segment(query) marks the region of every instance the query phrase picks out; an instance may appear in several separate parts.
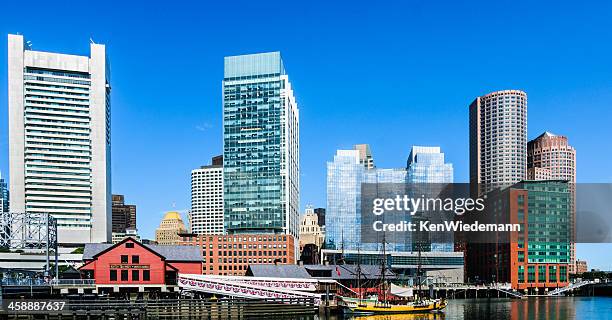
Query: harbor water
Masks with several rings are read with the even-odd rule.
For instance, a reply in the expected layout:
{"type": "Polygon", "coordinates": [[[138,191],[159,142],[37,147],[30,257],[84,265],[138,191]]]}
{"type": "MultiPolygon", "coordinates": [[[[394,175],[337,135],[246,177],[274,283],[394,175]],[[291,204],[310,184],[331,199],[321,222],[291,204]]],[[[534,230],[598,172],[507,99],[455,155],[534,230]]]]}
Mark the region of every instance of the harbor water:
{"type": "Polygon", "coordinates": [[[503,320],[510,320],[553,319],[557,320],[572,319],[612,319],[612,297],[534,297],[523,299],[464,299],[450,300],[445,312],[440,314],[379,315],[371,316],[316,316],[309,319],[316,320],[374,320],[429,319],[466,320],[472,319],[503,320]]]}

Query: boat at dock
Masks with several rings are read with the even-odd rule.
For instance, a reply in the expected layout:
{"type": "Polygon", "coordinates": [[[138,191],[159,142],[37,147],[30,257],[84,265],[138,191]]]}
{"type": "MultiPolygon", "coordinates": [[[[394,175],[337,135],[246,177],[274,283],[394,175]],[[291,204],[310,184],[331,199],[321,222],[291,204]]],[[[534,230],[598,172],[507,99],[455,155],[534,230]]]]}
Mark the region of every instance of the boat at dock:
{"type": "Polygon", "coordinates": [[[367,299],[366,300],[354,299],[347,300],[347,299],[343,297],[341,299],[343,308],[349,313],[358,314],[396,314],[419,313],[425,313],[440,312],[447,306],[447,301],[442,299],[426,299],[418,301],[408,302],[399,302],[395,303],[389,302],[383,302],[378,300],[374,301],[367,299]]]}
{"type": "MultiPolygon", "coordinates": [[[[363,294],[363,288],[359,285],[361,284],[360,259],[358,259],[357,268],[357,298],[346,297],[342,296],[338,296],[338,305],[341,306],[346,313],[357,314],[397,314],[420,313],[434,313],[441,312],[447,305],[446,299],[435,299],[418,296],[414,298],[413,289],[401,286],[388,282],[385,275],[388,270],[385,257],[386,243],[383,235],[382,248],[381,269],[377,295],[371,295],[364,299],[363,294]]],[[[421,270],[420,263],[421,253],[419,249],[419,262],[417,274],[419,289],[421,284],[420,277],[421,270]]],[[[358,249],[358,258],[359,256],[359,247],[358,249]]]]}

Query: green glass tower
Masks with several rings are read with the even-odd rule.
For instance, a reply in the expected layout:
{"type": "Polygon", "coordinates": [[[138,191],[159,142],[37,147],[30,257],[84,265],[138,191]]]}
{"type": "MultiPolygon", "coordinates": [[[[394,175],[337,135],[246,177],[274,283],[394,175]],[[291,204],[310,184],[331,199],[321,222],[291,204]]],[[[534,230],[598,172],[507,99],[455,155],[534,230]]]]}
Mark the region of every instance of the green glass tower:
{"type": "Polygon", "coordinates": [[[224,228],[226,233],[277,233],[298,235],[299,213],[299,114],[297,104],[279,52],[225,57],[223,88],[224,184],[224,228]]]}

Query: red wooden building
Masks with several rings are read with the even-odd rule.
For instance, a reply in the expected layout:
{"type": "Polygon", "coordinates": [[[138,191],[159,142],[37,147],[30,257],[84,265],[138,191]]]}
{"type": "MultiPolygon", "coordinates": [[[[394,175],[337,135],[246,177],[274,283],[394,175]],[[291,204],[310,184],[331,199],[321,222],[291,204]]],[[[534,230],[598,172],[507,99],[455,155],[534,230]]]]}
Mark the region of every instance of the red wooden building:
{"type": "Polygon", "coordinates": [[[112,288],[114,292],[127,291],[138,291],[142,292],[157,289],[161,291],[174,291],[176,284],[176,278],[179,273],[190,274],[202,274],[203,258],[199,248],[191,246],[166,246],[143,244],[132,238],[127,238],[116,244],[86,244],[83,255],[84,265],[79,268],[86,278],[94,278],[97,289],[112,288]]]}

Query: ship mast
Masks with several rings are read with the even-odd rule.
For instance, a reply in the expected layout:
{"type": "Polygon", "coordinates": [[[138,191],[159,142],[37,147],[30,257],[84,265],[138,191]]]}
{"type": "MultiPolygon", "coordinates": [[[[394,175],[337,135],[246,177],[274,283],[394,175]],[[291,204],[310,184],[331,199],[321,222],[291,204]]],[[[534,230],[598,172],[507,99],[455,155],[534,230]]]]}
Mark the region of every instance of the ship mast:
{"type": "Polygon", "coordinates": [[[386,305],[387,301],[386,290],[386,278],[385,276],[387,268],[386,265],[386,244],[385,233],[383,233],[382,246],[381,270],[381,284],[380,288],[381,288],[382,299],[377,300],[382,301],[383,305],[386,305]]]}
{"type": "Polygon", "coordinates": [[[357,266],[356,270],[357,274],[357,283],[358,297],[360,304],[363,296],[361,285],[361,274],[362,276],[361,264],[360,245],[358,245],[357,248],[357,266]]]}
{"type": "Polygon", "coordinates": [[[417,272],[418,290],[419,294],[418,295],[419,302],[421,299],[421,246],[420,241],[417,245],[418,249],[418,257],[417,272]]]}

